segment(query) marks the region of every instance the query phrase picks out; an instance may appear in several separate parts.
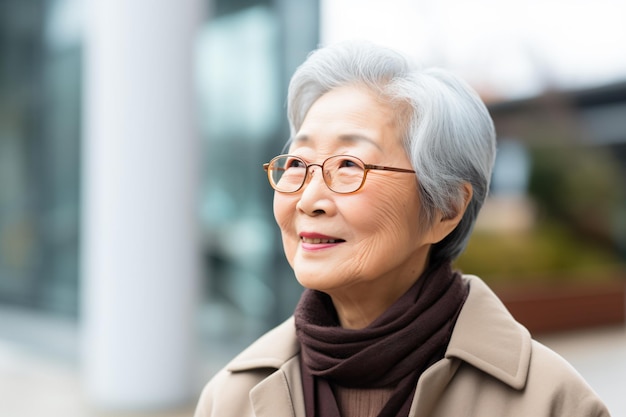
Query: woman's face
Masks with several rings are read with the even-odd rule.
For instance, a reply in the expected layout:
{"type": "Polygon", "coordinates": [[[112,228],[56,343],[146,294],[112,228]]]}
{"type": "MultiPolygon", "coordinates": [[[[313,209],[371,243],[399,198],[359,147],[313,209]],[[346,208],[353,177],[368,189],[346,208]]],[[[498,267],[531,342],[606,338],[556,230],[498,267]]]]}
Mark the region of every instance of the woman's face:
{"type": "MultiPolygon", "coordinates": [[[[309,180],[300,191],[290,194],[276,192],[274,198],[274,214],[281,231],[285,254],[299,282],[305,287],[323,291],[334,297],[358,298],[366,294],[374,294],[378,297],[394,299],[401,294],[419,277],[425,266],[432,238],[429,229],[420,226],[420,206],[416,174],[372,170],[368,172],[366,182],[358,192],[351,194],[337,194],[330,190],[323,181],[319,167],[311,167],[309,180]]],[[[366,163],[411,169],[411,165],[403,146],[392,108],[378,101],[375,96],[363,87],[346,86],[332,90],[318,99],[310,109],[289,150],[289,154],[297,155],[309,163],[321,164],[328,157],[342,154],[356,156],[366,163]]]]}

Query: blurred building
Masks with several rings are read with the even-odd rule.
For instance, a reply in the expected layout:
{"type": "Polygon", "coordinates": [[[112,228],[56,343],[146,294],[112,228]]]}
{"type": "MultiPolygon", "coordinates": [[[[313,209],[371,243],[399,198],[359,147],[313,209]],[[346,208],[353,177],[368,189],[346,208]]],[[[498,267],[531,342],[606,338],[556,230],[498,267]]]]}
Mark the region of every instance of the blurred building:
{"type": "MultiPolygon", "coordinates": [[[[499,152],[494,175],[492,195],[498,197],[514,194],[530,195],[541,204],[545,214],[559,218],[587,239],[602,245],[613,246],[621,253],[622,259],[626,259],[626,83],[622,81],[600,86],[568,91],[547,91],[533,98],[494,103],[489,106],[499,138],[499,152]]],[[[538,208],[531,205],[527,209],[532,212],[538,208]]]]}
{"type": "Polygon", "coordinates": [[[61,10],[63,2],[36,1],[32,2],[4,1],[0,6],[0,301],[4,304],[76,316],[78,285],[80,147],[81,51],[80,22],[76,20],[78,10],[70,11],[61,10]]]}
{"type": "MultiPolygon", "coordinates": [[[[282,249],[271,211],[272,193],[261,165],[281,150],[287,138],[285,98],[288,78],[319,41],[319,0],[292,2],[284,0],[186,0],[182,2],[120,2],[64,0],[6,1],[0,2],[0,337],[86,366],[92,399],[105,406],[165,407],[163,398],[115,399],[115,393],[103,394],[121,376],[152,372],[128,358],[137,368],[115,373],[110,366],[125,367],[123,352],[112,358],[110,351],[145,348],[151,337],[137,329],[156,325],[164,341],[177,337],[176,326],[197,333],[198,362],[209,364],[194,375],[181,375],[198,383],[187,394],[192,398],[209,373],[262,332],[289,316],[301,292],[281,255],[282,249]],[[171,257],[166,266],[182,276],[148,277],[162,273],[131,257],[150,253],[129,244],[134,229],[121,233],[106,225],[136,221],[142,209],[148,221],[170,222],[144,236],[146,247],[175,248],[176,241],[199,242],[199,282],[196,286],[192,256],[171,257]],[[183,198],[196,198],[197,229],[183,233],[175,230],[176,218],[149,214],[184,207],[177,201],[167,207],[162,203],[180,199],[177,190],[191,187],[180,183],[179,170],[199,175],[199,184],[183,198]],[[171,308],[194,310],[193,323],[167,323],[182,316],[171,308]],[[127,215],[115,212],[119,189],[128,194],[127,215]],[[129,191],[144,184],[151,199],[139,204],[129,191]],[[86,365],[80,346],[86,333],[88,345],[105,344],[104,353],[90,347],[86,365]],[[142,319],[146,327],[127,314],[136,304],[137,318],[145,311],[162,311],[142,319]],[[179,46],[190,32],[191,61],[179,46]],[[199,302],[196,308],[167,301],[180,295],[185,303],[199,302]],[[173,80],[169,75],[188,71],[190,80],[173,80]],[[117,94],[118,114],[107,96],[117,94]],[[147,89],[150,82],[159,82],[163,91],[147,89]],[[125,63],[112,61],[128,58],[135,68],[124,68],[125,63]],[[135,100],[130,93],[144,90],[145,97],[135,100]],[[154,176],[154,181],[141,183],[143,174],[154,176]],[[146,116],[145,131],[135,119],[146,116]],[[182,93],[171,90],[179,81],[182,93]],[[177,16],[199,12],[205,16],[177,16]],[[171,129],[168,135],[155,129],[171,129]],[[193,291],[192,297],[177,291],[193,291]]],[[[136,354],[156,358],[160,345],[136,354]]],[[[167,378],[183,373],[173,360],[167,378]]],[[[181,357],[188,351],[169,348],[181,357]]],[[[154,258],[153,265],[165,264],[154,258]]]]}

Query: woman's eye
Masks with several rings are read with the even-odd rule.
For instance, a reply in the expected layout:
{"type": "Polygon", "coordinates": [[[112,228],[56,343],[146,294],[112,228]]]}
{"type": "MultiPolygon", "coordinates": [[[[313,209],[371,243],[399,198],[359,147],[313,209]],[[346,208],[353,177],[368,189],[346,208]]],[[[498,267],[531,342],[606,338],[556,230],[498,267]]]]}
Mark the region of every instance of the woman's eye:
{"type": "Polygon", "coordinates": [[[285,165],[285,168],[304,168],[305,166],[304,162],[301,160],[295,158],[291,158],[293,159],[288,160],[285,165]]]}
{"type": "Polygon", "coordinates": [[[341,168],[359,168],[360,166],[356,161],[349,159],[344,159],[340,161],[338,167],[341,168]]]}

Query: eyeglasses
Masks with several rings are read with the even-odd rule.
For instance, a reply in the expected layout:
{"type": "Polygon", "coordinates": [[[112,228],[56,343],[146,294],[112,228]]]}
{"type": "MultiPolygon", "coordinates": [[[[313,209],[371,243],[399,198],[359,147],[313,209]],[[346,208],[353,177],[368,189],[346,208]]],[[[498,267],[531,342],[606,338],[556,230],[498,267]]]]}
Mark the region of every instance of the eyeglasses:
{"type": "Polygon", "coordinates": [[[329,157],[321,164],[307,164],[302,158],[291,155],[280,155],[273,158],[270,162],[263,165],[264,170],[267,171],[269,182],[273,189],[282,193],[294,193],[300,190],[305,184],[310,167],[316,166],[321,168],[323,180],[331,191],[341,194],[347,194],[356,192],[361,189],[365,181],[368,171],[373,170],[383,170],[404,173],[416,173],[413,170],[376,165],[366,164],[357,157],[345,155],[337,155],[329,157]]]}

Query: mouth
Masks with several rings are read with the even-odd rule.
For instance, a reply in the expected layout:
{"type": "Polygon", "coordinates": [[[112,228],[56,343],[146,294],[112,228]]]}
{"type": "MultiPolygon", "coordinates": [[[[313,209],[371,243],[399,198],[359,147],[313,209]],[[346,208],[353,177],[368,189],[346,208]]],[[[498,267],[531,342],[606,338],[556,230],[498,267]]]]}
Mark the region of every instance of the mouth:
{"type": "Polygon", "coordinates": [[[319,234],[315,233],[303,232],[299,236],[302,243],[315,245],[320,244],[335,244],[345,242],[345,240],[338,238],[319,234]]]}
{"type": "Polygon", "coordinates": [[[345,242],[344,240],[340,239],[331,239],[315,238],[311,238],[301,237],[300,239],[303,243],[316,244],[323,244],[336,243],[345,242]]]}

